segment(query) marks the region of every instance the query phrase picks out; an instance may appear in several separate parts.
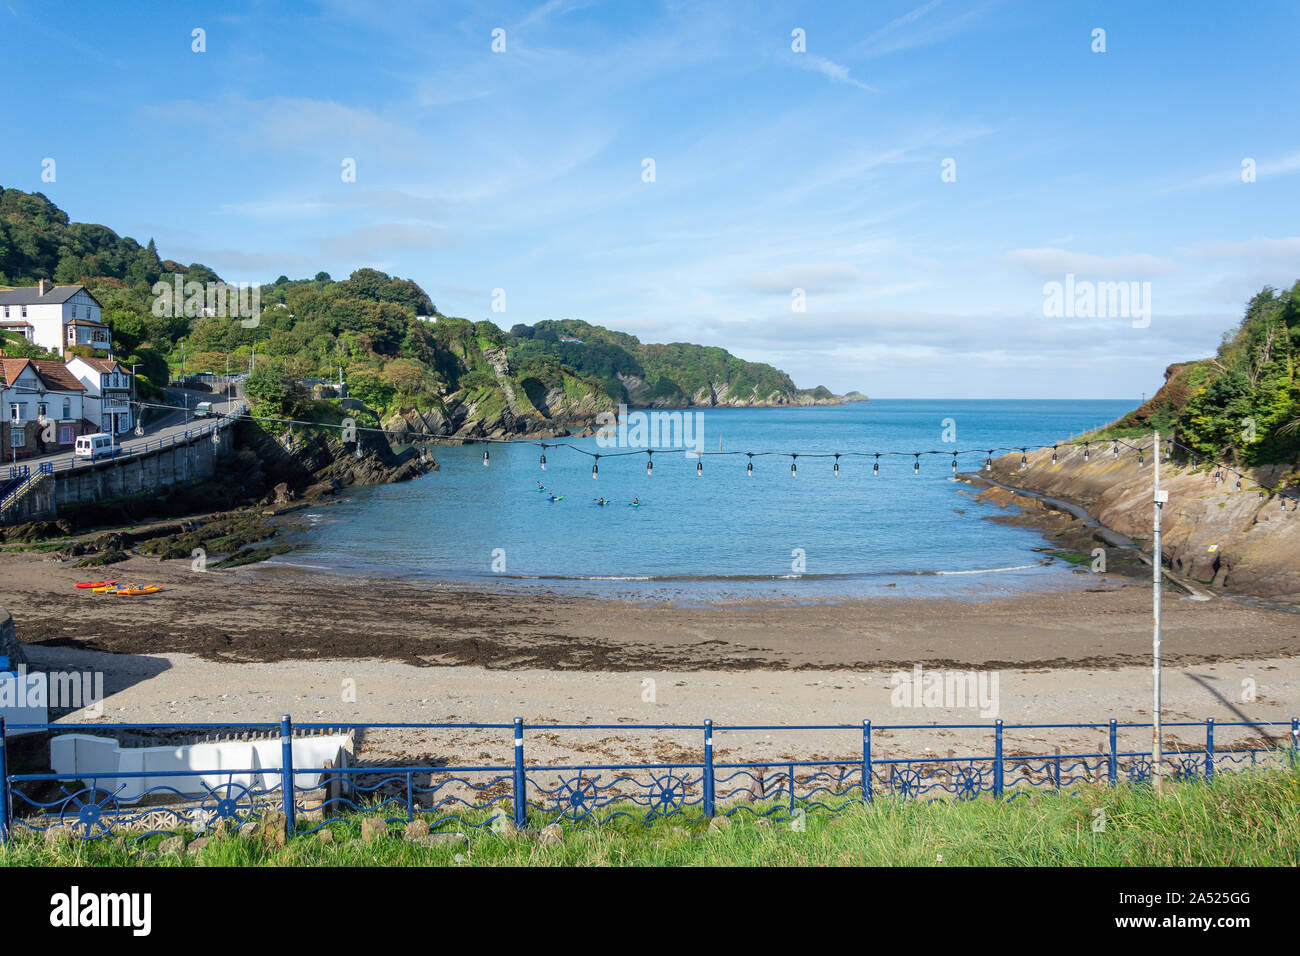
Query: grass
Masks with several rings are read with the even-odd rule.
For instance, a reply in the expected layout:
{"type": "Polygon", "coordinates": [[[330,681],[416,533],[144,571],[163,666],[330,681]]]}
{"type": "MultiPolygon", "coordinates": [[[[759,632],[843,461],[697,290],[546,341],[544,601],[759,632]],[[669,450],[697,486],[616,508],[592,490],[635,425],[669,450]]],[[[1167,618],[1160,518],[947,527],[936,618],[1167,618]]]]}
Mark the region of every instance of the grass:
{"type": "Polygon", "coordinates": [[[1042,794],[1005,803],[986,798],[965,802],[880,799],[867,808],[855,803],[835,815],[816,809],[805,816],[803,831],[782,820],[762,825],[744,808],[726,826],[680,816],[645,824],[621,818],[602,827],[565,827],[562,841],[550,845],[535,838],[503,837],[486,828],[468,831],[469,845],[417,845],[401,839],[401,824],[393,824],[388,835],[364,842],[357,835],[360,825],[330,824],[337,841],[328,845],[313,835],[298,836],[283,847],[268,847],[247,836],[216,836],[200,852],[157,853],[158,835],[134,845],[118,840],[49,844],[36,835],[15,839],[0,848],[0,866],[438,866],[442,865],[513,866],[826,866],[849,865],[930,866],[1294,866],[1300,863],[1300,770],[1269,770],[1218,775],[1212,783],[1170,782],[1159,799],[1149,787],[1080,786],[1075,795],[1042,794]]]}

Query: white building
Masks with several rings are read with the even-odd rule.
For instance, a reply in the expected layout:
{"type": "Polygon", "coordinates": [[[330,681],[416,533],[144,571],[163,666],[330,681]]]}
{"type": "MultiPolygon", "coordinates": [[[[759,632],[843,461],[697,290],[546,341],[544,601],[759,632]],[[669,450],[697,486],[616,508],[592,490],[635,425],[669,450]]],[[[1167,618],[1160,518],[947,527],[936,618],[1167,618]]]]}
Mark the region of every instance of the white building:
{"type": "Polygon", "coordinates": [[[98,352],[108,353],[111,349],[111,332],[101,319],[102,305],[81,285],[55,286],[45,279],[36,286],[0,290],[0,327],[21,333],[34,344],[65,355],[68,345],[85,345],[98,352]]]}
{"type": "Polygon", "coordinates": [[[106,434],[117,435],[130,431],[133,425],[131,404],[131,378],[127,369],[113,359],[95,358],[84,358],[76,356],[67,363],[67,371],[86,389],[83,400],[84,418],[106,434]]]}
{"type": "Polygon", "coordinates": [[[85,420],[83,404],[86,388],[59,360],[0,357],[0,414],[4,415],[0,427],[0,452],[7,461],[69,449],[74,446],[76,437],[97,431],[99,427],[85,420]]]}

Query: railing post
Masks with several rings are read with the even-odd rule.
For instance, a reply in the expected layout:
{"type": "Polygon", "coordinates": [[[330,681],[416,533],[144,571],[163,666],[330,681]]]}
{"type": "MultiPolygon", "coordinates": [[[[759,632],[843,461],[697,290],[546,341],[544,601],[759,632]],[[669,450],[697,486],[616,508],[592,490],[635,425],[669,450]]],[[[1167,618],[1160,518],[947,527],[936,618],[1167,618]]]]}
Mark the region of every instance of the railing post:
{"type": "Polygon", "coordinates": [[[5,718],[0,715],[0,845],[8,840],[9,824],[10,792],[7,771],[5,728],[5,718]]]}
{"type": "Polygon", "coordinates": [[[296,830],[292,741],[292,728],[290,715],[284,714],[281,721],[282,767],[282,785],[283,809],[286,821],[287,835],[292,836],[296,830]]]}
{"type": "Polygon", "coordinates": [[[871,745],[871,720],[863,720],[862,790],[864,803],[872,803],[873,795],[872,762],[871,745]]]}
{"type": "Polygon", "coordinates": [[[993,790],[995,798],[999,799],[1003,796],[1004,780],[1003,749],[1003,721],[1000,717],[995,724],[995,745],[993,790]]]}
{"type": "Polygon", "coordinates": [[[706,817],[712,817],[714,813],[714,772],[713,749],[713,721],[709,719],[704,722],[704,754],[703,777],[703,812],[706,817]]]}
{"type": "Polygon", "coordinates": [[[1117,783],[1118,773],[1117,730],[1117,719],[1111,718],[1109,722],[1109,744],[1108,777],[1109,783],[1114,786],[1117,783]]]}
{"type": "Polygon", "coordinates": [[[1300,718],[1293,717],[1291,727],[1291,762],[1294,767],[1297,763],[1297,758],[1300,753],[1300,718]]]}
{"type": "Polygon", "coordinates": [[[523,719],[517,716],[514,720],[514,762],[513,795],[514,821],[516,829],[523,829],[526,824],[526,781],[524,765],[523,719]]]}
{"type": "Polygon", "coordinates": [[[1206,725],[1206,746],[1205,777],[1207,782],[1212,781],[1214,773],[1214,754],[1215,750],[1214,739],[1214,718],[1207,718],[1206,725]]]}

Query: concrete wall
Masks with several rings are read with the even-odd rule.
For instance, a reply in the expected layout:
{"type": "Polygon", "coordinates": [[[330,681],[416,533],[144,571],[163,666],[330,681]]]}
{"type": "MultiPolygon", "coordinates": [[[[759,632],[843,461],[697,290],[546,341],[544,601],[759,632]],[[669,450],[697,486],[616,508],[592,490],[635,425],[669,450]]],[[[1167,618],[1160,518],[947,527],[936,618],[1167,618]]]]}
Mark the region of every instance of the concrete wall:
{"type": "Polygon", "coordinates": [[[197,438],[186,444],[173,446],[143,455],[108,460],[55,473],[55,507],[111,498],[118,498],[210,476],[215,473],[217,460],[229,449],[231,437],[229,430],[223,430],[221,445],[214,446],[209,435],[197,438]]]}
{"type": "Polygon", "coordinates": [[[189,443],[170,446],[145,454],[77,465],[75,469],[34,476],[22,496],[0,515],[0,522],[11,524],[55,518],[60,507],[87,502],[124,497],[211,476],[215,473],[217,462],[231,450],[234,432],[227,427],[220,429],[220,445],[214,445],[210,434],[194,438],[189,443]]]}

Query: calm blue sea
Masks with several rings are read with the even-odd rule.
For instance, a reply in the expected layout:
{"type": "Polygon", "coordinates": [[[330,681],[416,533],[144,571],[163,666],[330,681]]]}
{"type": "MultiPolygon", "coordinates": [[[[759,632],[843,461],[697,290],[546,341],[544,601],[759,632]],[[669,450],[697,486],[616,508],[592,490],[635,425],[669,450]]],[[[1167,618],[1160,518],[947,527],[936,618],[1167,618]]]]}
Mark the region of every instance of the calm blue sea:
{"type": "MultiPolygon", "coordinates": [[[[539,449],[529,444],[437,448],[441,470],[409,483],[350,490],[342,502],[312,508],[286,538],[300,548],[275,562],[351,572],[430,576],[501,587],[656,598],[713,600],[756,595],[802,599],[903,592],[1027,587],[1070,572],[1060,561],[1044,565],[1043,538],[1035,531],[982,520],[998,510],[974,504],[951,477],[952,450],[1049,444],[1112,421],[1136,405],[1135,401],[878,400],[839,407],[708,410],[700,413],[701,445],[708,452],[908,452],[907,457],[881,457],[879,477],[872,475],[873,458],[842,457],[837,478],[830,458],[801,458],[794,478],[789,457],[754,457],[754,477],[746,477],[747,456],[704,456],[702,477],[683,453],[657,453],[648,478],[645,453],[600,459],[598,479],[592,480],[592,458],[562,447],[547,449],[547,470],[539,468],[539,449]],[[912,451],[942,451],[922,457],[920,475],[914,477],[912,451]]],[[[606,455],[615,451],[590,438],[562,440],[606,455]]],[[[984,451],[960,457],[959,471],[978,471],[984,451]]]]}

